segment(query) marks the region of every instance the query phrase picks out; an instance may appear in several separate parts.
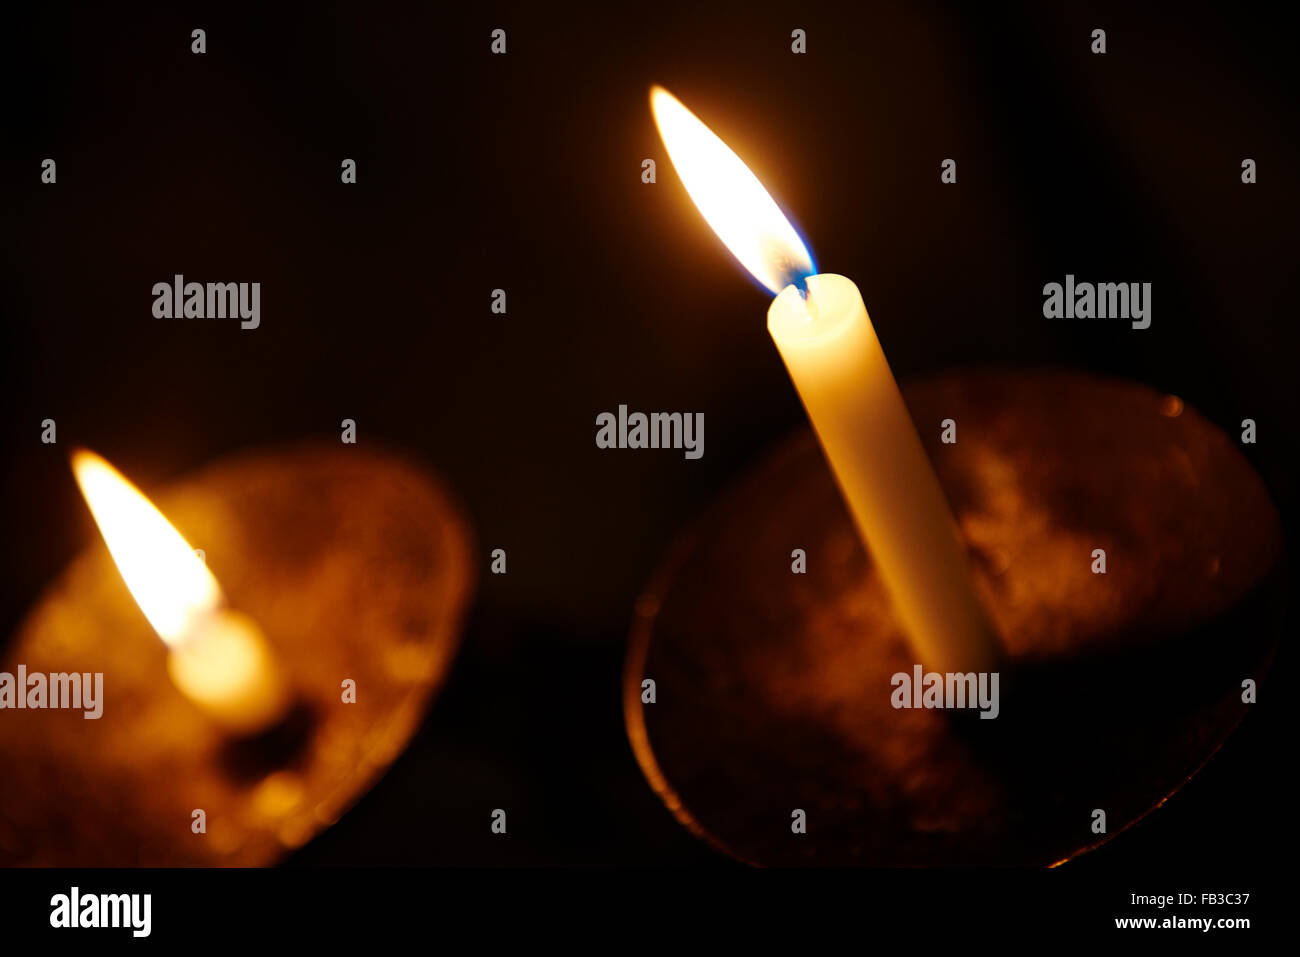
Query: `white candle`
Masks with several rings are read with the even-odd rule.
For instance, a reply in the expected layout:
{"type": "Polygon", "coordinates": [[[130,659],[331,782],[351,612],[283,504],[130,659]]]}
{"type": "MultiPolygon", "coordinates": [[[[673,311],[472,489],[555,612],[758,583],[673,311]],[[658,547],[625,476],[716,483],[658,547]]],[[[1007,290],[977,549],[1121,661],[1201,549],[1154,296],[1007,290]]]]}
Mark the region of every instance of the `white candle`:
{"type": "Polygon", "coordinates": [[[730,148],[667,91],[654,88],[651,105],[671,160],[702,214],[741,263],[777,296],[768,311],[768,327],[792,378],[859,531],[877,567],[917,656],[926,667],[941,672],[985,670],[994,662],[997,648],[973,590],[966,558],[950,510],[900,394],[857,287],[847,278],[831,274],[816,275],[811,257],[801,239],[758,180],[730,148]]]}
{"type": "Polygon", "coordinates": [[[768,309],[768,328],[798,391],[858,528],[869,549],[921,663],[938,672],[985,670],[993,661],[993,647],[984,616],[971,587],[968,565],[946,500],[916,432],[856,285],[842,276],[821,273],[807,278],[807,302],[793,285],[785,287],[768,309]]]}
{"type": "Polygon", "coordinates": [[[185,540],[150,501],[105,459],[80,449],[72,457],[74,474],[111,554],[133,597],[169,651],[168,670],[175,686],[210,717],[232,733],[247,734],[263,730],[283,716],[290,702],[287,689],[260,629],[249,617],[228,609],[216,578],[185,540]]]}

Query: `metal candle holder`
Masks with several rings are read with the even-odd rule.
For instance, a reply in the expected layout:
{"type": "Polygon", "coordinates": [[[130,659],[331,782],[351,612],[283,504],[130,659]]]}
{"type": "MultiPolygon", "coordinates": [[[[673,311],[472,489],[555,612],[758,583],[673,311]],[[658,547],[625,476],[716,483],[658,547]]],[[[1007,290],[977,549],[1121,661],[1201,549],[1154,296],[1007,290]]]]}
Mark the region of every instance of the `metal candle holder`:
{"type": "Polygon", "coordinates": [[[638,605],[625,669],[624,709],[631,744],[648,780],[682,825],[739,860],[762,865],[1054,865],[1098,845],[1155,809],[1207,761],[1246,714],[1242,681],[1263,677],[1276,641],[1283,548],[1277,512],[1261,480],[1229,437],[1178,400],[1141,385],[1056,370],[987,371],[938,377],[903,390],[967,544],[979,595],[1001,639],[1001,714],[986,721],[971,712],[893,708],[891,676],[917,664],[812,434],[802,431],[756,469],[674,548],[638,605]],[[940,442],[942,420],[956,421],[956,444],[940,442]],[[795,548],[806,550],[807,574],[791,573],[795,548]],[[1095,548],[1106,551],[1106,573],[1093,573],[1095,548]],[[655,681],[655,703],[642,703],[644,679],[655,681]],[[797,810],[806,814],[806,834],[791,828],[797,810]],[[1094,831],[1097,809],[1105,813],[1105,832],[1094,831]]]}

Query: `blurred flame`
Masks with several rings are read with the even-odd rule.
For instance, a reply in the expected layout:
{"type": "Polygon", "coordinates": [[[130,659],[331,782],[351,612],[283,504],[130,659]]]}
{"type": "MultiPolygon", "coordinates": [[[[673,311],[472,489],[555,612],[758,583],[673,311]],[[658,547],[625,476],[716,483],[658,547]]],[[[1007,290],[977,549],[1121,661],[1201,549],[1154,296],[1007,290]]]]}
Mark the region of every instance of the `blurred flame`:
{"type": "Polygon", "coordinates": [[[793,282],[802,286],[803,279],[815,272],[811,254],[789,221],[752,172],[733,151],[677,99],[659,85],[651,89],[651,108],[667,151],[687,191],[708,223],[743,266],[775,294],[793,282]]]}
{"type": "Polygon", "coordinates": [[[72,467],[77,481],[110,552],[133,597],[159,636],[170,646],[177,646],[196,631],[199,624],[224,603],[220,586],[203,561],[160,512],[131,482],[100,456],[85,450],[76,450],[72,456],[72,467]]]}

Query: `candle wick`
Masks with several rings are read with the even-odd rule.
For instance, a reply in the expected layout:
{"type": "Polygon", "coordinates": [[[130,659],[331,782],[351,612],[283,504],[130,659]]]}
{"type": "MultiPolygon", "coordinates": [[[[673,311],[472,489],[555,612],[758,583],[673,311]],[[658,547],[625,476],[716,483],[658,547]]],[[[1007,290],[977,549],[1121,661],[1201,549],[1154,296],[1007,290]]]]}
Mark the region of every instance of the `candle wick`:
{"type": "Polygon", "coordinates": [[[805,280],[801,279],[794,284],[804,305],[803,318],[805,322],[811,322],[819,319],[819,310],[805,280]]]}
{"type": "Polygon", "coordinates": [[[801,273],[797,273],[792,276],[790,282],[796,289],[804,305],[803,317],[805,321],[810,322],[818,318],[818,311],[807,283],[807,277],[801,273]]]}

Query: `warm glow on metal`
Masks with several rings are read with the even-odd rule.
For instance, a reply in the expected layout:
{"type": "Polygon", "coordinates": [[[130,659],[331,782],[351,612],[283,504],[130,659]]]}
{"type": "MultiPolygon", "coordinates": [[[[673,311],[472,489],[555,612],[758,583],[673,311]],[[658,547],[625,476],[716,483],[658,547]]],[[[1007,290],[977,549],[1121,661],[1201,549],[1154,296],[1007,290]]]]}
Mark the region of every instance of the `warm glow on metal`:
{"type": "Polygon", "coordinates": [[[99,455],[79,449],[72,454],[72,467],[77,481],[110,552],[133,597],[159,636],[170,646],[178,646],[224,603],[220,586],[203,561],[161,513],[131,482],[99,455]]]}
{"type": "Polygon", "coordinates": [[[708,223],[745,268],[774,293],[816,272],[810,253],[790,222],[745,163],[715,134],[668,91],[658,86],[651,89],[651,108],[669,156],[686,189],[708,223]]]}

